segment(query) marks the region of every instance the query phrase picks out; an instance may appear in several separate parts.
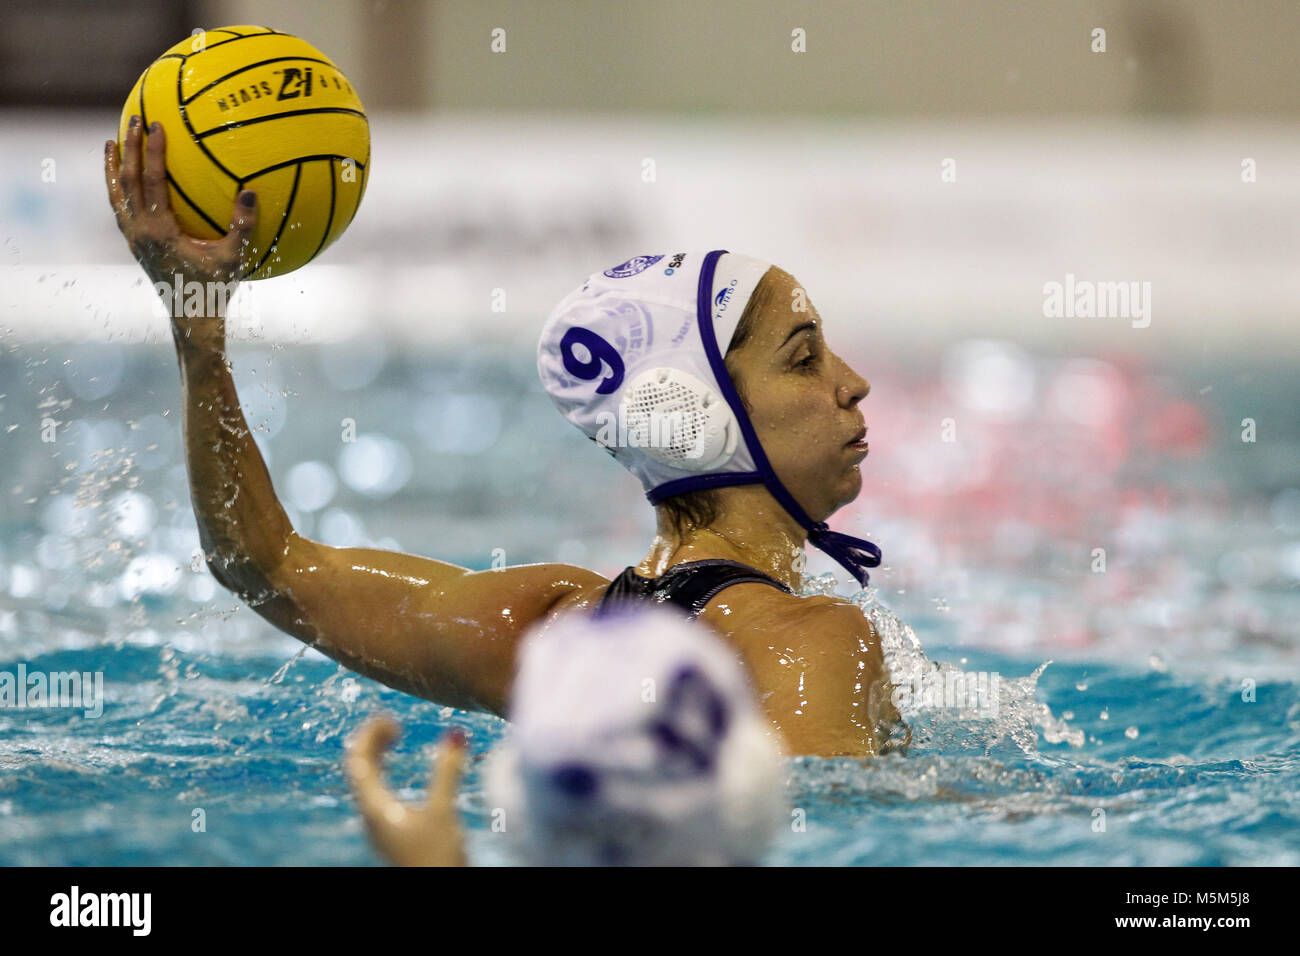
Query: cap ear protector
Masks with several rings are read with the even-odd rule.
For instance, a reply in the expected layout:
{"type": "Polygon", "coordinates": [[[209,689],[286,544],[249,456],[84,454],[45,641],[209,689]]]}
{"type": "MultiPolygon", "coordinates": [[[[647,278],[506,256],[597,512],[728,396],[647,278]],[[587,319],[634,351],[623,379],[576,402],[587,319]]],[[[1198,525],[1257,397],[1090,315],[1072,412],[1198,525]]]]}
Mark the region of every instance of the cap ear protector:
{"type": "Polygon", "coordinates": [[[739,425],[725,398],[701,379],[681,369],[660,367],[643,371],[626,384],[623,397],[629,444],[640,447],[645,455],[667,466],[695,473],[709,472],[731,458],[740,440],[739,425]]]}

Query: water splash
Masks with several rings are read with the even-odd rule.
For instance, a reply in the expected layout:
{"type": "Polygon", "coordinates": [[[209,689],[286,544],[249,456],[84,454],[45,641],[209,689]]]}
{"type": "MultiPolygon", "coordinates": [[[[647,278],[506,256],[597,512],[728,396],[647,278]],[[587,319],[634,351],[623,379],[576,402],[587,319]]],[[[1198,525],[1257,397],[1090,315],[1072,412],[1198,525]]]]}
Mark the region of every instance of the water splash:
{"type": "Polygon", "coordinates": [[[271,677],[264,682],[269,685],[277,685],[282,683],[289,670],[295,662],[302,658],[307,649],[308,645],[303,644],[291,658],[283,663],[271,677]]]}
{"type": "MultiPolygon", "coordinates": [[[[1048,743],[1064,743],[1079,749],[1085,744],[1085,734],[1054,714],[1046,703],[1037,699],[1037,681],[1051,661],[1046,661],[1027,676],[1007,679],[996,673],[974,675],[953,664],[930,660],[913,628],[900,619],[895,612],[880,602],[878,589],[869,585],[847,599],[861,610],[880,637],[885,662],[895,686],[895,702],[912,731],[912,750],[961,750],[982,749],[987,753],[1007,739],[1027,755],[1036,753],[1039,738],[1048,743]]],[[[807,578],[801,596],[835,595],[836,579],[831,572],[807,578]]]]}

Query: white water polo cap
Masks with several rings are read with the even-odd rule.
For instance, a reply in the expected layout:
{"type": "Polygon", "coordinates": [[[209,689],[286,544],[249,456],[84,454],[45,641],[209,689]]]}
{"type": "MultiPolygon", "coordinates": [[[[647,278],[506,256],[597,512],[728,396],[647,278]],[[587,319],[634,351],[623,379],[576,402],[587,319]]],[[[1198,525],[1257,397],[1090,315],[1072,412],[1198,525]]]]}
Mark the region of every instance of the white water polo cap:
{"type": "Polygon", "coordinates": [[[534,629],[522,645],[510,705],[511,725],[483,771],[488,804],[503,811],[509,855],[534,865],[735,865],[756,863],[788,816],[781,754],[740,662],[706,624],[684,621],[663,608],[645,605],[597,616],[571,613],[548,628],[534,629]]]}
{"type": "Polygon", "coordinates": [[[636,475],[653,503],[686,491],[728,483],[725,476],[742,478],[755,472],[755,461],[719,381],[719,373],[731,385],[722,360],[749,297],[771,263],[732,253],[688,253],[638,256],[593,276],[559,303],[547,321],[539,346],[538,368],[543,385],[566,418],[636,475]],[[701,275],[707,260],[711,275],[701,275]]]}
{"type": "Polygon", "coordinates": [[[840,563],[865,587],[869,579],[866,568],[879,566],[882,554],[872,542],[831,531],[825,522],[814,522],[778,479],[766,456],[723,362],[726,350],[751,296],[772,263],[723,250],[637,256],[592,276],[558,303],[543,328],[538,347],[538,371],[543,386],[563,416],[639,478],[652,505],[690,491],[746,484],[764,484],[779,504],[809,533],[809,541],[840,563]]]}

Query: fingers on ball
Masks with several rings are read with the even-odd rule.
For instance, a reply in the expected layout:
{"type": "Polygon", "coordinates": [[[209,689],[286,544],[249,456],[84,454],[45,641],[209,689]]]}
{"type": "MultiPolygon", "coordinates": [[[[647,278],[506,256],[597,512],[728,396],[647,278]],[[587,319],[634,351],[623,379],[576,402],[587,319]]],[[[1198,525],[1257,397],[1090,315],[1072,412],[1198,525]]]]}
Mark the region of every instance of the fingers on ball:
{"type": "Polygon", "coordinates": [[[165,161],[165,134],[160,123],[155,121],[150,127],[145,153],[145,164],[143,176],[144,198],[151,214],[165,214],[170,208],[167,187],[167,177],[165,161]]]}
{"type": "Polygon", "coordinates": [[[112,140],[107,140],[105,146],[105,176],[110,202],[119,226],[123,228],[125,214],[127,209],[126,198],[121,182],[119,154],[116,142],[112,140]]]}
{"type": "Polygon", "coordinates": [[[138,116],[133,116],[129,122],[123,144],[119,172],[119,177],[126,201],[131,208],[138,208],[142,190],[140,179],[140,153],[141,121],[138,116]]]}

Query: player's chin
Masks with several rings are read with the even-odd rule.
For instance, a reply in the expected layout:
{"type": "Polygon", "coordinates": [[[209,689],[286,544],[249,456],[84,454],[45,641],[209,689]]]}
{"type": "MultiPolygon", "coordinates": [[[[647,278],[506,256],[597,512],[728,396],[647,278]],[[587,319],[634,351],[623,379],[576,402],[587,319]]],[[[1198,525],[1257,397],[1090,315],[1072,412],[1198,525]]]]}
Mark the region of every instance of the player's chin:
{"type": "Polygon", "coordinates": [[[858,463],[854,463],[843,467],[831,491],[831,497],[834,502],[833,512],[854,501],[859,495],[864,485],[858,463]]]}
{"type": "Polygon", "coordinates": [[[856,499],[859,495],[863,486],[863,481],[859,465],[853,465],[846,479],[847,487],[844,502],[846,504],[856,499]]]}

